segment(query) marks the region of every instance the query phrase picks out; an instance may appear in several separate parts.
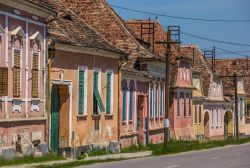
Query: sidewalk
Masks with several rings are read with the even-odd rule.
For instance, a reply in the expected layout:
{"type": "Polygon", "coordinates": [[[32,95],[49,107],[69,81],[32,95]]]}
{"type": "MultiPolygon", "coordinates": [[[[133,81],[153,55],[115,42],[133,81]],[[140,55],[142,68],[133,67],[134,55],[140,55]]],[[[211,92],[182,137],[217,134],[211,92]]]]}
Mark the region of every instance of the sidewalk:
{"type": "MultiPolygon", "coordinates": [[[[119,158],[126,159],[139,158],[151,156],[152,155],[152,151],[144,151],[146,152],[130,153],[126,153],[114,154],[98,156],[87,157],[84,159],[82,160],[89,161],[107,160],[109,159],[121,159],[119,158]]],[[[30,164],[26,164],[10,166],[0,167],[1,168],[30,168],[42,165],[45,166],[51,166],[55,164],[62,164],[69,163],[77,161],[77,159],[69,159],[65,160],[53,161],[48,162],[34,163],[30,164]]]]}

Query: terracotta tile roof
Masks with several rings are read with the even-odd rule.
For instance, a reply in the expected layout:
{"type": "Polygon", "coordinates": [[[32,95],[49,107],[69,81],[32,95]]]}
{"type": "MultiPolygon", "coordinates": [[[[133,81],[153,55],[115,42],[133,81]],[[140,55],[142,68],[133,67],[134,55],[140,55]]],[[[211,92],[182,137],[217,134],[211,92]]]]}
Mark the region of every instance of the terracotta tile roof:
{"type": "Polygon", "coordinates": [[[65,44],[84,47],[97,48],[112,52],[115,52],[120,54],[125,55],[125,53],[119,49],[108,42],[96,32],[85,22],[80,18],[72,11],[63,5],[60,1],[54,0],[43,0],[39,1],[35,0],[31,0],[35,3],[40,4],[41,7],[45,4],[53,8],[57,15],[56,17],[51,16],[50,20],[48,22],[48,37],[60,43],[65,44]]]}
{"type": "Polygon", "coordinates": [[[53,7],[54,6],[47,2],[50,0],[24,0],[31,3],[32,3],[36,5],[44,8],[48,10],[54,11],[56,9],[53,7]]]}
{"type": "MultiPolygon", "coordinates": [[[[159,22],[158,20],[148,20],[144,19],[146,20],[126,20],[125,22],[129,29],[133,31],[134,34],[136,34],[137,40],[150,44],[150,50],[153,51],[153,41],[154,43],[154,52],[158,54],[163,59],[161,60],[165,62],[166,54],[166,44],[168,36],[168,35],[164,28],[159,22]],[[154,27],[154,42],[153,40],[153,36],[146,33],[148,33],[148,29],[142,29],[142,27],[148,28],[151,23],[151,27],[154,27]]],[[[174,44],[176,45],[172,45],[171,49],[170,68],[170,82],[171,86],[175,86],[177,78],[178,67],[177,60],[180,59],[188,61],[190,61],[190,55],[187,54],[184,48],[182,49],[179,44],[174,44]]]]}
{"type": "MultiPolygon", "coordinates": [[[[126,27],[122,19],[117,14],[109,5],[105,0],[65,0],[51,0],[47,0],[53,3],[57,2],[63,4],[89,25],[97,32],[102,35],[105,39],[113,45],[120,49],[124,52],[129,53],[128,61],[126,65],[121,69],[124,71],[129,71],[134,69],[134,64],[137,58],[147,58],[154,57],[154,55],[142,46],[134,37],[126,27]]],[[[137,70],[132,70],[135,71],[137,70]]]]}
{"type": "MultiPolygon", "coordinates": [[[[236,59],[222,59],[216,60],[216,64],[215,66],[217,71],[223,76],[232,76],[235,74],[239,75],[243,75],[247,76],[248,74],[248,77],[243,77],[244,82],[244,86],[246,94],[248,94],[250,97],[250,58],[247,63],[247,59],[241,58],[242,59],[238,59],[234,58],[236,59]],[[246,65],[249,64],[249,67],[246,65]]],[[[233,78],[225,77],[224,79],[223,77],[224,93],[226,95],[234,95],[234,83],[233,78]]]]}

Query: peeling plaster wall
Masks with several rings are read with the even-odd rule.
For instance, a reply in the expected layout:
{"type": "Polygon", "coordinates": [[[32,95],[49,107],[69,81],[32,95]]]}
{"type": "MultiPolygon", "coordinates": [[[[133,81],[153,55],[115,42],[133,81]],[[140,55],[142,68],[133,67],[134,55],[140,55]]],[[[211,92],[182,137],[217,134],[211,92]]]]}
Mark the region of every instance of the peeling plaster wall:
{"type": "MultiPolygon", "coordinates": [[[[61,51],[57,50],[54,62],[53,61],[52,67],[51,80],[72,81],[72,89],[73,87],[72,96],[72,133],[68,132],[68,134],[74,135],[72,142],[72,146],[80,146],[92,144],[104,144],[113,141],[118,142],[117,128],[118,106],[117,92],[118,86],[118,59],[104,57],[79,53],[73,53],[65,51],[61,51]],[[112,105],[113,107],[113,115],[109,116],[106,115],[106,112],[100,113],[99,130],[95,130],[95,122],[93,114],[93,68],[101,68],[101,89],[100,93],[105,109],[106,107],[106,70],[110,69],[114,70],[114,101],[112,105]],[[87,68],[87,114],[83,116],[78,116],[78,66],[86,66],[87,68]]],[[[66,136],[63,142],[67,143],[62,146],[69,146],[70,140],[66,136]]],[[[64,112],[69,116],[69,110],[64,112]]],[[[70,122],[68,120],[64,122],[70,122]]]]}

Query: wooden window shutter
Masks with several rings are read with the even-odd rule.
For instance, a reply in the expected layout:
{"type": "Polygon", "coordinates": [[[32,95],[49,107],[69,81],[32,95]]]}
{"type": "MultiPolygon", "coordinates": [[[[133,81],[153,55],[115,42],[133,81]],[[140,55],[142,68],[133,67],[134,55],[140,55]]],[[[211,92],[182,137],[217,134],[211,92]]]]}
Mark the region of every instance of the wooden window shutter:
{"type": "Polygon", "coordinates": [[[8,94],[8,68],[0,67],[0,96],[7,96],[8,94]]]}
{"type": "Polygon", "coordinates": [[[39,60],[39,56],[37,53],[33,55],[33,60],[32,75],[32,97],[34,98],[38,98],[39,95],[38,84],[39,73],[38,68],[39,60]]]}
{"type": "Polygon", "coordinates": [[[126,109],[127,109],[126,105],[127,107],[126,102],[127,104],[126,95],[126,88],[123,88],[123,98],[122,103],[123,101],[122,105],[123,103],[122,116],[122,121],[126,121],[126,112],[127,114],[126,109]]]}
{"type": "Polygon", "coordinates": [[[151,85],[150,88],[150,116],[152,119],[153,115],[153,99],[152,101],[153,97],[153,93],[151,85]]]}
{"type": "Polygon", "coordinates": [[[21,61],[20,58],[21,60],[20,55],[20,51],[16,50],[14,52],[14,61],[13,76],[13,97],[20,97],[20,71],[21,73],[20,67],[21,63],[19,62],[21,61]]]}
{"type": "Polygon", "coordinates": [[[98,73],[96,72],[94,72],[94,77],[93,86],[94,98],[96,99],[97,103],[98,106],[100,111],[103,112],[105,111],[105,108],[102,101],[98,88],[98,73]]]}
{"type": "Polygon", "coordinates": [[[134,93],[133,88],[130,88],[129,94],[130,92],[129,101],[129,120],[132,120],[133,116],[132,117],[133,113],[133,91],[134,93]]]}
{"type": "Polygon", "coordinates": [[[20,97],[20,69],[18,68],[14,68],[13,73],[14,73],[13,80],[13,96],[16,97],[20,97]]]}
{"type": "Polygon", "coordinates": [[[107,78],[106,91],[106,113],[109,114],[111,113],[111,74],[107,74],[107,78]]]}
{"type": "Polygon", "coordinates": [[[79,71],[79,80],[78,87],[79,85],[78,96],[79,94],[78,101],[78,113],[79,115],[83,115],[84,111],[84,71],[79,71]]]}

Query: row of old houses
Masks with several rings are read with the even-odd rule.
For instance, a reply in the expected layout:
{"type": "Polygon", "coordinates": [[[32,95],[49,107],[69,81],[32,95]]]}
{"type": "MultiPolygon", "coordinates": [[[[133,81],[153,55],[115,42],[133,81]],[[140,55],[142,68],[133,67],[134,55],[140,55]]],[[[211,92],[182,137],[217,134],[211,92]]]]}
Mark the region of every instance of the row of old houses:
{"type": "MultiPolygon", "coordinates": [[[[19,152],[28,155],[34,153],[46,153],[47,148],[54,152],[66,153],[69,158],[99,147],[107,148],[113,152],[117,152],[122,147],[138,144],[161,143],[164,138],[164,125],[167,97],[170,101],[169,114],[169,138],[178,140],[213,139],[235,136],[234,92],[232,79],[222,77],[231,74],[249,74],[247,61],[242,59],[217,60],[215,68],[204,56],[198,46],[176,44],[171,46],[170,67],[170,93],[165,96],[166,68],[166,62],[167,48],[165,43],[170,36],[158,20],[123,20],[111,7],[105,0],[1,0],[0,5],[0,121],[0,155],[19,152]]],[[[250,135],[249,115],[249,91],[250,77],[239,77],[237,80],[239,123],[241,135],[250,135]]]]}

